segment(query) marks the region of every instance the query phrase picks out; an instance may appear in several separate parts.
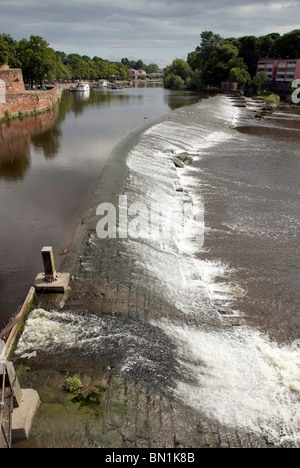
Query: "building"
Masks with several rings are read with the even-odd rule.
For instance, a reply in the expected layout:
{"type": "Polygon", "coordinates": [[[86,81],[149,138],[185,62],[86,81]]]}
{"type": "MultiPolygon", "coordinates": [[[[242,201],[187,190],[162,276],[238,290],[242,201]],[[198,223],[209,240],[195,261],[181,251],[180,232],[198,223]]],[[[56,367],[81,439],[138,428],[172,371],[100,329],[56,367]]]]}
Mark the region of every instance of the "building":
{"type": "Polygon", "coordinates": [[[134,80],[134,79],[138,79],[142,76],[146,76],[147,74],[145,70],[136,70],[132,68],[129,70],[130,74],[130,78],[134,80]]]}
{"type": "Polygon", "coordinates": [[[290,94],[290,87],[292,82],[297,79],[300,79],[300,59],[277,59],[263,58],[258,61],[257,68],[257,73],[264,71],[270,79],[270,88],[274,93],[278,94],[283,97],[284,97],[290,94]]]}
{"type": "Polygon", "coordinates": [[[291,83],[296,79],[300,79],[300,59],[260,59],[258,62],[257,73],[264,71],[268,76],[271,82],[284,83],[291,83]]]}
{"type": "Polygon", "coordinates": [[[230,82],[226,81],[228,82],[222,82],[221,85],[221,89],[226,92],[237,91],[238,91],[239,87],[239,83],[237,82],[230,82]]]}

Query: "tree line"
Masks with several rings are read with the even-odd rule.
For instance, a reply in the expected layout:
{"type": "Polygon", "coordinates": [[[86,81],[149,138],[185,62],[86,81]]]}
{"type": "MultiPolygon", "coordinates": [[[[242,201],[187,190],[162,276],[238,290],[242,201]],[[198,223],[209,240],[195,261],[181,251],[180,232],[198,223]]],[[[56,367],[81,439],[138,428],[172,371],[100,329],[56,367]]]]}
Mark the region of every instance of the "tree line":
{"type": "Polygon", "coordinates": [[[0,65],[7,64],[12,68],[21,68],[23,72],[24,81],[32,86],[35,82],[41,85],[45,80],[51,81],[58,80],[71,80],[80,79],[89,80],[108,79],[114,75],[119,79],[129,79],[130,75],[129,70],[131,67],[137,69],[143,69],[148,73],[155,73],[159,67],[155,64],[145,65],[142,60],[134,61],[130,61],[125,57],[119,62],[112,62],[96,56],[92,58],[86,55],[82,55],[76,53],[66,54],[65,52],[57,51],[51,48],[46,40],[39,36],[32,35],[29,40],[25,39],[18,41],[14,40],[9,34],[0,34],[0,65]]]}
{"type": "Polygon", "coordinates": [[[164,86],[173,89],[182,89],[199,90],[209,87],[220,87],[221,83],[225,81],[237,82],[242,86],[256,91],[265,87],[268,82],[267,76],[264,72],[256,76],[257,63],[260,58],[284,58],[296,59],[300,58],[300,29],[289,32],[282,36],[278,33],[272,33],[262,37],[248,36],[237,38],[224,38],[210,31],[201,32],[201,42],[194,50],[188,54],[187,60],[175,59],[171,65],[164,70],[164,86]]]}

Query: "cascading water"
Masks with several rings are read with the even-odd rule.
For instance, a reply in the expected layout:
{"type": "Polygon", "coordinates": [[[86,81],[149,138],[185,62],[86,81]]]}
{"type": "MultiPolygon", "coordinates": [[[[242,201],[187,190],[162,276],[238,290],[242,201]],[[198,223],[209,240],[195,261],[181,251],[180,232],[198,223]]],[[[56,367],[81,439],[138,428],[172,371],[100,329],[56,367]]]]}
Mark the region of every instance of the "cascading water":
{"type": "MultiPolygon", "coordinates": [[[[275,146],[270,138],[261,138],[256,128],[278,131],[273,121],[256,122],[253,113],[256,107],[248,100],[246,108],[235,107],[228,97],[218,96],[173,112],[165,120],[148,129],[128,155],[125,193],[129,207],[137,203],[145,208],[142,218],[143,229],[139,235],[117,240],[121,255],[117,268],[125,272],[130,264],[134,285],[162,299],[177,309],[176,317],[141,317],[133,323],[121,317],[79,316],[75,313],[35,311],[28,322],[17,351],[18,356],[41,350],[56,353],[68,349],[80,355],[100,356],[105,342],[113,354],[118,346],[122,373],[163,386],[171,395],[222,424],[266,436],[277,445],[287,440],[299,445],[300,399],[299,324],[299,292],[294,293],[295,265],[299,256],[292,247],[299,234],[299,192],[294,182],[294,172],[299,170],[299,129],[285,125],[286,132],[275,146]],[[283,335],[283,342],[270,338],[269,331],[283,335]],[[189,158],[190,165],[178,164],[178,158],[184,155],[189,158]],[[182,226],[178,230],[184,206],[189,207],[182,226]],[[287,140],[289,144],[289,153],[281,154],[287,140]],[[284,216],[289,222],[278,227],[284,216]],[[285,166],[279,157],[279,152],[285,159],[285,166]]],[[[101,241],[94,235],[89,238],[94,257],[101,252],[101,241]]],[[[89,262],[85,263],[86,270],[95,271],[92,256],[89,262]]],[[[287,114],[283,112],[280,116],[280,127],[287,114]]],[[[286,119],[299,120],[299,116],[290,115],[286,119]]]]}

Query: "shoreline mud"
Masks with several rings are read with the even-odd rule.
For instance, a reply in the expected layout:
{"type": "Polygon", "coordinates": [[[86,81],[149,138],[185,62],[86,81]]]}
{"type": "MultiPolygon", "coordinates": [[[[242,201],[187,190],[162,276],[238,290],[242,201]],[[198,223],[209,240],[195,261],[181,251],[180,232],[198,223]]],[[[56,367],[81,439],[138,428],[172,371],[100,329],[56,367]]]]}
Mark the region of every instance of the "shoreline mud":
{"type": "MultiPolygon", "coordinates": [[[[174,385],[178,377],[176,364],[170,355],[166,356],[172,345],[167,336],[151,326],[153,320],[163,318],[169,321],[179,314],[175,307],[164,300],[136,287],[133,278],[136,273],[133,265],[128,265],[128,271],[122,270],[122,252],[119,248],[116,240],[103,241],[100,258],[94,258],[91,242],[96,230],[97,217],[95,208],[102,202],[116,203],[118,196],[124,192],[127,169],[125,159],[147,129],[169,118],[165,115],[152,121],[147,121],[120,141],[114,148],[88,204],[83,223],[78,227],[71,247],[60,270],[70,273],[72,278],[69,292],[64,296],[36,296],[33,307],[37,312],[32,320],[47,319],[43,334],[53,334],[52,352],[34,352],[29,356],[20,355],[15,358],[22,387],[33,387],[39,394],[42,403],[34,423],[28,440],[15,445],[15,448],[166,448],[268,448],[274,445],[268,438],[230,427],[226,427],[184,404],[167,390],[174,385]],[[165,371],[153,382],[149,373],[137,365],[127,373],[124,361],[128,362],[127,349],[122,349],[118,335],[127,336],[129,349],[133,349],[147,360],[154,357],[143,353],[142,344],[134,341],[135,334],[147,337],[153,344],[153,352],[165,371]],[[61,326],[69,327],[77,320],[78,335],[70,338],[93,341],[100,323],[105,333],[103,343],[99,344],[93,356],[85,354],[84,349],[77,348],[75,353],[67,337],[62,345],[55,341],[55,333],[60,333],[60,326],[55,330],[50,329],[50,315],[65,313],[61,326]],[[79,376],[83,387],[73,393],[65,391],[65,379],[71,375],[79,376]],[[81,336],[86,333],[85,321],[95,325],[94,335],[81,336]],[[88,261],[94,261],[96,274],[87,267],[88,261]],[[115,337],[110,341],[112,333],[115,337]]],[[[197,104],[188,107],[184,112],[190,112],[197,104]]],[[[184,113],[179,117],[184,120],[184,113]]]]}

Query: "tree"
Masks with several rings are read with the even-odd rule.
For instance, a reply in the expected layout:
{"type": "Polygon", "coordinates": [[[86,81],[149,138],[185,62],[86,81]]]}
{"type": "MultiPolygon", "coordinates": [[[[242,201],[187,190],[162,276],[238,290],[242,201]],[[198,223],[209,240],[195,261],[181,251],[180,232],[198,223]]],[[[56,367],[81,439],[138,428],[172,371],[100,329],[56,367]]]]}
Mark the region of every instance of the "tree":
{"type": "Polygon", "coordinates": [[[284,35],[280,38],[278,38],[275,45],[276,45],[278,56],[282,58],[299,59],[300,57],[300,29],[294,30],[284,35]]]}
{"type": "Polygon", "coordinates": [[[251,80],[251,77],[249,73],[245,70],[238,68],[232,68],[229,74],[228,80],[231,82],[238,82],[240,86],[244,87],[249,84],[250,84],[251,80]]]}
{"type": "Polygon", "coordinates": [[[238,49],[233,45],[229,43],[225,43],[215,49],[210,55],[208,61],[207,59],[206,72],[204,75],[204,80],[205,84],[211,84],[215,86],[220,86],[221,82],[227,81],[230,70],[235,67],[241,64],[239,57],[238,58],[239,53],[238,49]]]}
{"type": "Polygon", "coordinates": [[[21,64],[18,58],[18,42],[13,39],[10,34],[3,34],[3,37],[7,45],[8,51],[8,62],[7,60],[8,65],[12,68],[20,68],[21,64]]]}
{"type": "Polygon", "coordinates": [[[186,87],[188,90],[197,91],[201,91],[203,88],[202,75],[201,71],[197,70],[196,70],[192,72],[190,76],[187,80],[186,83],[186,87]]]}
{"type": "Polygon", "coordinates": [[[63,63],[62,58],[62,56],[60,52],[55,52],[56,58],[55,77],[56,79],[60,79],[67,80],[71,78],[71,74],[70,71],[67,66],[63,63]]]}
{"type": "Polygon", "coordinates": [[[137,70],[144,70],[146,66],[145,65],[142,60],[139,59],[136,63],[134,67],[137,70]]]}
{"type": "Polygon", "coordinates": [[[194,72],[196,69],[205,70],[207,62],[212,52],[225,41],[219,34],[215,34],[211,31],[203,31],[200,36],[201,38],[201,42],[199,46],[197,46],[195,51],[188,55],[188,63],[194,72]]]}
{"type": "Polygon", "coordinates": [[[164,87],[167,88],[175,90],[185,89],[185,81],[179,76],[172,73],[171,73],[164,77],[164,87]]]}
{"type": "Polygon", "coordinates": [[[0,65],[7,64],[8,64],[9,54],[9,48],[7,43],[2,35],[0,35],[0,65]]]}
{"type": "Polygon", "coordinates": [[[191,75],[192,71],[189,65],[185,60],[181,59],[175,59],[170,66],[166,67],[164,74],[166,76],[170,74],[176,75],[178,76],[185,82],[190,75],[191,75]]]}
{"type": "Polygon", "coordinates": [[[148,75],[149,74],[156,73],[158,69],[158,65],[153,63],[152,63],[148,65],[147,65],[145,69],[148,75]]]}
{"type": "Polygon", "coordinates": [[[259,52],[260,58],[266,58],[271,57],[273,56],[275,51],[274,48],[274,41],[271,36],[272,35],[266,35],[268,36],[263,36],[259,38],[259,52]]]}
{"type": "Polygon", "coordinates": [[[260,42],[258,38],[254,36],[245,36],[239,39],[241,45],[241,49],[240,47],[239,53],[240,57],[243,57],[246,64],[249,72],[252,77],[255,76],[257,69],[257,62],[260,57],[260,42]]]}
{"type": "Polygon", "coordinates": [[[53,49],[49,48],[49,44],[41,37],[32,35],[29,41],[23,39],[19,42],[18,49],[18,57],[22,65],[22,68],[25,80],[28,80],[32,86],[34,81],[41,85],[45,78],[51,80],[55,79],[56,64],[57,60],[56,55],[53,49]]]}
{"type": "Polygon", "coordinates": [[[79,54],[73,53],[68,56],[67,62],[67,66],[70,71],[71,77],[73,79],[89,79],[90,77],[90,70],[87,62],[84,60],[82,58],[79,54]]]}
{"type": "Polygon", "coordinates": [[[269,79],[267,74],[263,71],[261,71],[254,77],[253,82],[254,90],[257,92],[263,91],[267,89],[268,89],[270,80],[269,79]]]}

